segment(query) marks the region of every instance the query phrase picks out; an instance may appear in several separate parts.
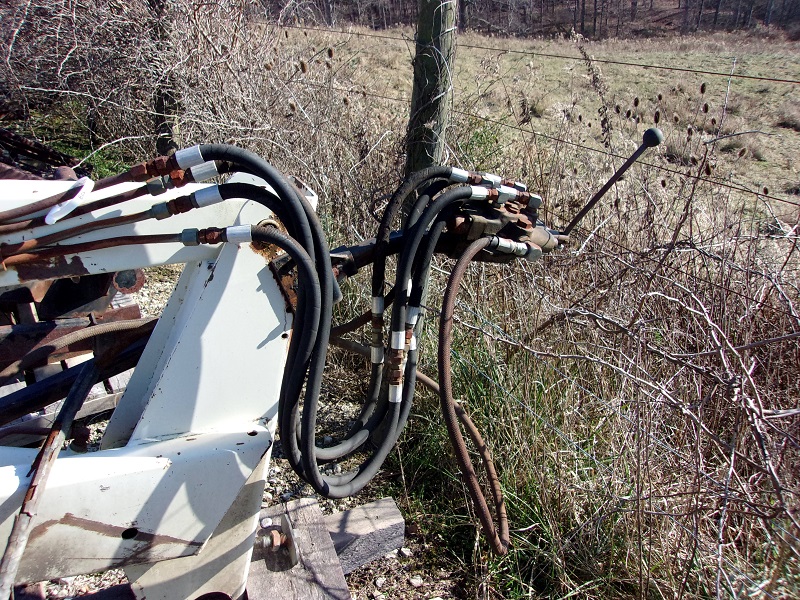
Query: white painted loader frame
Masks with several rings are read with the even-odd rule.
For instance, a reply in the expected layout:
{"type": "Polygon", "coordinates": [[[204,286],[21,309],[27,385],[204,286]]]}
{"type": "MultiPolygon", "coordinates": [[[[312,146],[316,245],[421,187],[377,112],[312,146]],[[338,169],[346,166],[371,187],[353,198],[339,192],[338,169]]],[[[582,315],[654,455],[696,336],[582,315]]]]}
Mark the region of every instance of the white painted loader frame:
{"type": "MultiPolygon", "coordinates": [[[[236,600],[244,591],[274,433],[278,398],[292,319],[265,259],[247,246],[159,244],[147,246],[126,246],[83,253],[78,257],[90,274],[177,263],[187,264],[108,426],[98,452],[82,454],[61,453],[50,476],[18,574],[18,584],[123,567],[137,597],[143,600],[195,600],[211,593],[222,593],[236,600]]],[[[271,216],[265,207],[243,200],[227,202],[158,221],[154,220],[84,234],[69,243],[126,235],[174,233],[187,228],[255,224],[271,216]]],[[[0,446],[0,553],[4,548],[29,483],[29,471],[37,450],[0,446]]],[[[66,190],[72,182],[2,182],[0,204],[4,209],[66,190]]],[[[157,202],[186,194],[202,186],[191,185],[154,198],[149,196],[79,217],[80,222],[142,211],[157,202]]],[[[23,283],[14,269],[0,272],[0,288],[23,283]]],[[[63,228],[62,222],[32,231],[35,236],[51,233],[63,228]]],[[[107,189],[109,195],[141,184],[107,189]]],[[[22,241],[22,235],[7,241],[22,241]]]]}

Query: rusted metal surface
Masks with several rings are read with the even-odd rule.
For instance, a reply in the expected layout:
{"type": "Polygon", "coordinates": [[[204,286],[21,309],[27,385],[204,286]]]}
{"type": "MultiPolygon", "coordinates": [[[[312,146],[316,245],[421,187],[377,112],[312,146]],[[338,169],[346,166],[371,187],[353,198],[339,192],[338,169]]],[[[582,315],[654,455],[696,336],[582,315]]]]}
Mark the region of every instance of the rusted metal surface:
{"type": "Polygon", "coordinates": [[[116,290],[124,294],[128,294],[138,292],[143,286],[145,282],[145,275],[143,269],[135,269],[133,270],[127,270],[115,273],[113,277],[113,285],[116,290]]]}
{"type": "Polygon", "coordinates": [[[282,274],[280,270],[273,261],[268,264],[271,273],[277,283],[284,300],[286,311],[294,314],[297,306],[297,295],[295,291],[295,278],[290,274],[282,274]]]}
{"type": "Polygon", "coordinates": [[[152,556],[156,556],[155,552],[160,545],[176,545],[197,548],[201,548],[204,542],[181,539],[176,537],[139,530],[135,522],[128,526],[112,525],[80,517],[67,512],[61,519],[45,521],[32,528],[30,535],[31,543],[43,537],[55,526],[60,525],[71,527],[94,533],[114,539],[128,540],[126,547],[120,550],[125,554],[117,564],[121,566],[145,562],[152,556]]]}
{"type": "Polygon", "coordinates": [[[42,179],[38,176],[18,168],[0,162],[0,180],[6,179],[25,180],[42,179]]]}
{"type": "Polygon", "coordinates": [[[89,274],[89,270],[84,265],[82,259],[78,256],[73,256],[68,259],[63,256],[55,256],[51,258],[35,260],[24,264],[19,264],[15,267],[21,282],[39,280],[56,279],[64,277],[80,276],[89,274]]]}

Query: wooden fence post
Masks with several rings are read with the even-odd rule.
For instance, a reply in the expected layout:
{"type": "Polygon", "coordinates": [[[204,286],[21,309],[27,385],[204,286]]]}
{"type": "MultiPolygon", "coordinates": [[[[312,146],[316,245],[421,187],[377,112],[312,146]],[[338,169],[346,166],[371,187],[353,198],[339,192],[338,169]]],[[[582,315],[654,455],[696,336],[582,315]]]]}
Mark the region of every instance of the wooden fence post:
{"type": "Polygon", "coordinates": [[[448,123],[452,84],[452,68],[455,51],[455,40],[456,0],[419,0],[419,11],[416,41],[416,54],[413,62],[414,78],[411,107],[407,135],[407,146],[406,174],[441,162],[444,148],[444,136],[448,123]]]}

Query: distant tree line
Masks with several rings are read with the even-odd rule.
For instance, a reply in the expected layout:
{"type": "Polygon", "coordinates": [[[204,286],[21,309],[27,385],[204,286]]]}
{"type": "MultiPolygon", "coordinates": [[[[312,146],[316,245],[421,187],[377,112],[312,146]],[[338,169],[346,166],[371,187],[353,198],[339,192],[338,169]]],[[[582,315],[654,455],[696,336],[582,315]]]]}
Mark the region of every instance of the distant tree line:
{"type": "MultiPolygon", "coordinates": [[[[522,36],[568,34],[572,32],[593,38],[624,36],[650,36],[673,32],[688,33],[700,30],[743,30],[770,25],[794,30],[800,38],[800,0],[460,0],[458,8],[458,26],[460,30],[471,29],[493,34],[522,36]]],[[[294,0],[262,0],[270,14],[287,18],[311,19],[330,25],[346,22],[382,29],[398,25],[414,25],[418,9],[416,0],[309,0],[305,2],[294,0]]]]}

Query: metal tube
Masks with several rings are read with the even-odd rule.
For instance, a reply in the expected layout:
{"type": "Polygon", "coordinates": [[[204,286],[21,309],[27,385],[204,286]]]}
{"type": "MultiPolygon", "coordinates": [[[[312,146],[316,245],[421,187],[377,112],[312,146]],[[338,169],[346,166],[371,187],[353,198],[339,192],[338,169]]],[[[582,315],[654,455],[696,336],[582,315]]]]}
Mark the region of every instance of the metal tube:
{"type": "Polygon", "coordinates": [[[648,148],[658,146],[664,139],[663,133],[658,128],[652,128],[644,131],[642,144],[637,149],[613,175],[572,220],[560,234],[569,235],[571,231],[586,215],[617,181],[630,167],[648,148]]]}

